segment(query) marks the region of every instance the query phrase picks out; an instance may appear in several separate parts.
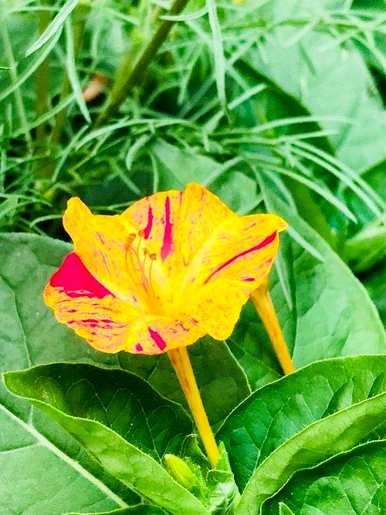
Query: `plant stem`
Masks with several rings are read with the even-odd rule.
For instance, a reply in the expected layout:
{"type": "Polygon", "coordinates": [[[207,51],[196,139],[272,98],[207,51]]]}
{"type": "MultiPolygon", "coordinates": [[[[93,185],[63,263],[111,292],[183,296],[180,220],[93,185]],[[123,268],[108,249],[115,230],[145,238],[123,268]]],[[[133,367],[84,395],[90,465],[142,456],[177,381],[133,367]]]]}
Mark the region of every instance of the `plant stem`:
{"type": "MultiPolygon", "coordinates": [[[[79,5],[72,14],[73,32],[74,42],[73,46],[75,55],[77,55],[82,45],[87,16],[87,8],[81,5],[79,5]]],[[[54,144],[59,144],[61,137],[67,114],[67,109],[63,109],[56,117],[51,136],[51,142],[54,144]]],[[[70,91],[70,81],[68,76],[66,73],[61,90],[59,102],[63,101],[66,98],[70,91]]]]}
{"type": "MultiPolygon", "coordinates": [[[[163,20],[157,30],[139,58],[134,67],[130,70],[126,80],[119,75],[117,83],[113,86],[111,95],[106,108],[97,119],[95,125],[97,127],[107,122],[119,109],[121,105],[133,88],[142,82],[144,78],[149,65],[168,35],[175,22],[171,20],[163,20]]],[[[173,15],[179,14],[187,4],[189,0],[175,0],[168,14],[173,15]]]]}
{"type": "Polygon", "coordinates": [[[251,296],[251,300],[252,300],[269,336],[275,352],[282,369],[285,374],[288,374],[295,371],[290,354],[279,323],[276,314],[268,288],[268,283],[264,282],[260,287],[255,290],[251,296]]]}
{"type": "MultiPolygon", "coordinates": [[[[17,69],[17,64],[15,59],[6,21],[0,15],[0,33],[4,48],[4,52],[8,62],[9,68],[9,73],[12,83],[16,83],[18,78],[17,69]]],[[[25,108],[20,88],[14,89],[14,94],[17,112],[22,126],[29,152],[32,152],[32,140],[30,132],[25,108]]]]}
{"type": "MultiPolygon", "coordinates": [[[[46,58],[39,67],[36,72],[36,115],[38,118],[49,110],[49,59],[47,56],[46,58]]],[[[44,150],[46,137],[47,136],[45,123],[41,123],[36,129],[36,146],[38,151],[44,150]]],[[[39,33],[42,34],[46,29],[50,22],[50,12],[42,9],[39,13],[38,23],[39,25],[39,33]]]]}
{"type": "Polygon", "coordinates": [[[175,370],[178,379],[192,414],[199,433],[207,454],[209,461],[214,469],[217,465],[219,457],[219,451],[211,428],[208,419],[201,397],[190,361],[188,351],[186,347],[182,347],[168,351],[169,358],[175,370]]]}

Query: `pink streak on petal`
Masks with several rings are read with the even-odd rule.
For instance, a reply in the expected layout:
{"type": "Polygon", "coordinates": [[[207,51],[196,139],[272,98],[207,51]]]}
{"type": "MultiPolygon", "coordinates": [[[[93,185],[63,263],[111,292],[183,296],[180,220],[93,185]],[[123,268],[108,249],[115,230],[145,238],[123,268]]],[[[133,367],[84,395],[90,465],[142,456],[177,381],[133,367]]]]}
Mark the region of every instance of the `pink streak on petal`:
{"type": "Polygon", "coordinates": [[[137,352],[143,352],[143,350],[144,350],[142,345],[139,343],[138,342],[135,346],[136,353],[137,352]]]}
{"type": "Polygon", "coordinates": [[[149,206],[148,209],[147,225],[146,226],[143,233],[145,239],[148,239],[150,236],[153,224],[153,218],[154,220],[153,212],[151,206],[149,206]]]}
{"type": "Polygon", "coordinates": [[[156,331],[149,327],[148,329],[150,337],[151,337],[154,342],[159,348],[162,352],[166,347],[166,343],[160,334],[156,331]]]}
{"type": "Polygon", "coordinates": [[[255,281],[255,278],[251,277],[245,277],[247,278],[243,278],[242,281],[247,282],[251,282],[255,281]]]}
{"type": "Polygon", "coordinates": [[[78,256],[73,252],[65,257],[61,266],[50,278],[50,285],[57,288],[62,288],[69,297],[74,298],[82,297],[95,298],[103,298],[109,295],[112,296],[114,295],[108,290],[91,274],[88,271],[78,256]]]}
{"type": "Polygon", "coordinates": [[[170,198],[166,196],[165,205],[165,212],[164,231],[163,242],[161,250],[161,257],[163,261],[172,251],[173,247],[173,234],[172,236],[173,225],[171,222],[171,217],[170,198]]]}
{"type": "Polygon", "coordinates": [[[223,263],[216,268],[207,278],[204,282],[205,285],[212,279],[214,275],[218,273],[225,268],[232,264],[236,260],[241,258],[250,253],[261,249],[273,242],[276,237],[277,233],[276,231],[270,235],[258,244],[257,245],[246,250],[234,256],[223,263]]]}

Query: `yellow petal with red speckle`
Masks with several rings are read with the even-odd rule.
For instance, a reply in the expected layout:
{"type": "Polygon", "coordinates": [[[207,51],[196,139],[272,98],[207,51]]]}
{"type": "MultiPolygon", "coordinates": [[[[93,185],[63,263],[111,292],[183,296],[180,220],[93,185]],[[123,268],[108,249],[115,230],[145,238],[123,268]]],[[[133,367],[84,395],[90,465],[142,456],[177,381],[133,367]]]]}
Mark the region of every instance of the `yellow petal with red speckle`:
{"type": "Polygon", "coordinates": [[[53,309],[58,321],[67,325],[71,328],[80,336],[84,338],[96,349],[106,352],[117,352],[125,346],[129,332],[129,322],[138,317],[138,313],[108,290],[89,273],[78,256],[74,252],[66,256],[58,271],[51,278],[44,291],[44,299],[47,305],[53,309]]]}
{"type": "Polygon", "coordinates": [[[129,352],[149,354],[159,354],[180,347],[184,347],[193,343],[205,334],[205,329],[193,318],[189,315],[179,314],[174,317],[160,316],[149,316],[138,319],[131,329],[130,337],[124,349],[129,352]]]}
{"type": "Polygon", "coordinates": [[[134,239],[136,228],[130,226],[127,221],[119,215],[108,216],[104,215],[93,215],[86,205],[78,198],[70,198],[63,220],[64,227],[74,242],[74,250],[91,274],[101,283],[116,295],[123,299],[130,300],[140,297],[132,272],[127,262],[127,253],[134,239]]]}

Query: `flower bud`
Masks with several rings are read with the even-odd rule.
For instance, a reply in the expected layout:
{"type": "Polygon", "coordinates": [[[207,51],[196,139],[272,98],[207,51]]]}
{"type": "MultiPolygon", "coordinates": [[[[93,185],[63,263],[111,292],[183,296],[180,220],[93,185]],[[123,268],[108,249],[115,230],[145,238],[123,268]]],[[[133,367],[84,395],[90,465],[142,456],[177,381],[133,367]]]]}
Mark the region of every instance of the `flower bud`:
{"type": "Polygon", "coordinates": [[[171,475],[176,481],[187,489],[190,490],[198,484],[198,479],[186,462],[182,459],[172,454],[166,454],[164,457],[164,463],[166,468],[171,475]]]}

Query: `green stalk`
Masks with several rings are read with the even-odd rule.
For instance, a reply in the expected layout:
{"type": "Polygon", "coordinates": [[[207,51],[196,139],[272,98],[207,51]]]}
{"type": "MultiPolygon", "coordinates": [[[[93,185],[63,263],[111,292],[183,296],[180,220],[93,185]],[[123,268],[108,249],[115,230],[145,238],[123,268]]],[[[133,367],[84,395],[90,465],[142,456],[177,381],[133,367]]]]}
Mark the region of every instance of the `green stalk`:
{"type": "MultiPolygon", "coordinates": [[[[38,118],[49,110],[49,58],[47,57],[38,68],[36,72],[36,115],[38,118]]],[[[36,129],[36,150],[40,151],[45,148],[47,132],[47,128],[45,123],[41,123],[36,129]]],[[[39,11],[39,17],[38,21],[39,25],[39,33],[42,34],[46,29],[50,22],[50,12],[45,10],[39,11]]]]}
{"type": "MultiPolygon", "coordinates": [[[[74,48],[75,56],[80,50],[82,45],[86,22],[86,8],[83,6],[78,6],[73,13],[73,26],[74,48]]],[[[55,118],[55,124],[52,131],[51,138],[51,142],[56,146],[60,141],[61,137],[67,114],[67,109],[63,109],[55,118]]],[[[63,82],[59,102],[63,101],[67,97],[70,92],[71,87],[68,75],[66,75],[63,82]]]]}
{"type": "MultiPolygon", "coordinates": [[[[78,53],[82,45],[84,32],[86,21],[86,12],[87,8],[84,6],[78,6],[72,15],[74,46],[74,50],[75,54],[78,53]]],[[[60,142],[67,114],[67,108],[64,108],[56,115],[53,129],[50,137],[50,141],[53,147],[56,147],[60,142]]],[[[38,176],[43,179],[49,179],[55,171],[55,160],[51,157],[50,157],[39,164],[39,168],[37,172],[38,176]]],[[[60,95],[59,103],[66,99],[70,92],[71,86],[67,73],[64,78],[60,95]]],[[[50,189],[44,193],[50,197],[52,190],[50,189]]]]}
{"type": "MultiPolygon", "coordinates": [[[[9,67],[9,73],[12,83],[16,83],[18,78],[17,73],[17,66],[12,47],[6,22],[6,20],[0,18],[0,32],[4,47],[4,51],[6,56],[9,67]]],[[[32,153],[32,140],[28,124],[28,122],[22,96],[19,88],[14,90],[16,106],[26,140],[28,149],[32,153]]]]}
{"type": "MultiPolygon", "coordinates": [[[[142,83],[149,65],[167,37],[175,22],[174,20],[163,20],[150,41],[139,58],[135,65],[128,73],[126,78],[119,72],[116,82],[113,86],[111,95],[106,108],[97,119],[95,125],[97,127],[106,123],[119,109],[121,105],[134,87],[142,83]]],[[[173,16],[178,15],[185,7],[189,0],[175,0],[169,12],[173,16]]]]}

